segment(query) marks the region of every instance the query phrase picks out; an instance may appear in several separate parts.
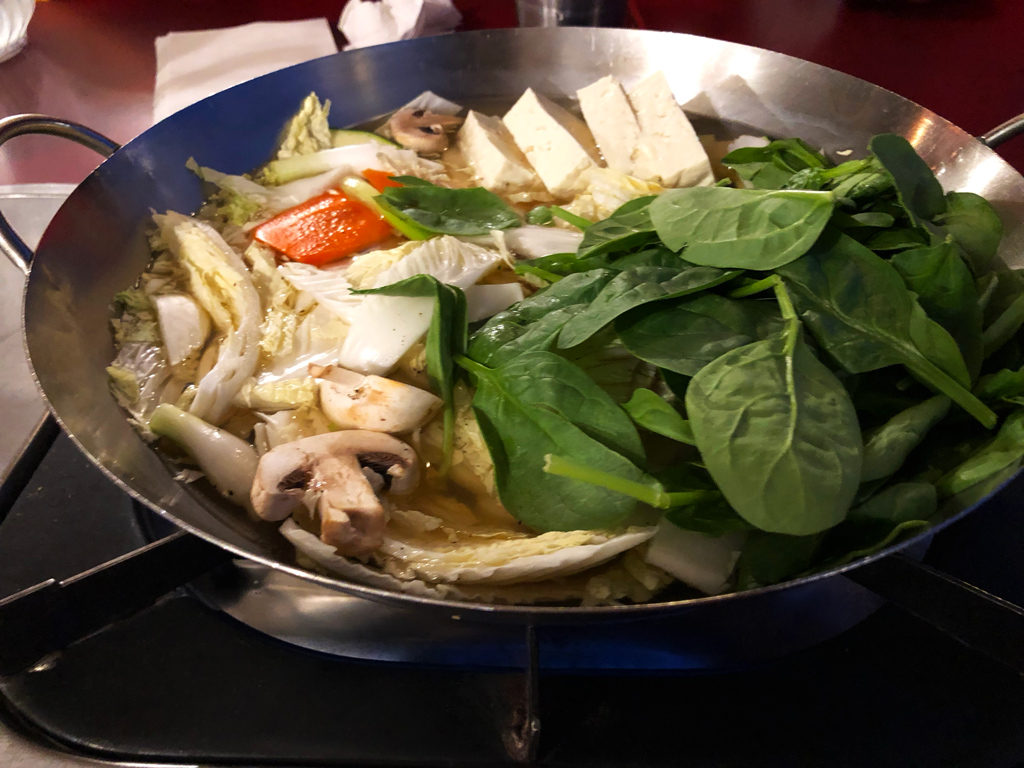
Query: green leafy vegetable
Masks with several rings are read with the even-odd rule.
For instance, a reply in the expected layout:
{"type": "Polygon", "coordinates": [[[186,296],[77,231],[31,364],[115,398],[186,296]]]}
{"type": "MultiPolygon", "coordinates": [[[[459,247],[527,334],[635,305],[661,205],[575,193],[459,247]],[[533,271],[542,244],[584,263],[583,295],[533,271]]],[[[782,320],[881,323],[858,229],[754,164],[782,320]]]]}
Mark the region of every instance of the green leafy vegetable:
{"type": "Polygon", "coordinates": [[[935,487],[929,483],[908,482],[892,485],[851,510],[846,521],[828,534],[821,549],[834,554],[823,557],[820,565],[837,567],[882,550],[908,534],[928,527],[937,510],[937,495],[935,487]]]}
{"type": "Polygon", "coordinates": [[[770,336],[782,330],[782,324],[775,303],[759,301],[739,301],[708,293],[676,302],[652,304],[627,313],[616,319],[615,327],[627,348],[638,357],[659,367],[691,377],[711,361],[730,350],[770,336]]]}
{"type": "Polygon", "coordinates": [[[518,213],[493,193],[480,187],[475,188],[453,189],[425,183],[386,188],[379,197],[386,204],[431,232],[464,236],[486,235],[491,231],[521,226],[522,222],[518,213]]]}
{"type": "Polygon", "coordinates": [[[702,490],[668,492],[656,478],[644,475],[638,480],[622,477],[563,456],[549,454],[545,458],[544,471],[555,476],[577,480],[626,496],[633,498],[657,509],[669,509],[719,499],[721,495],[716,491],[702,490]]]}
{"type": "Polygon", "coordinates": [[[966,192],[950,192],[946,194],[947,210],[937,218],[937,222],[943,225],[955,241],[962,249],[973,272],[979,275],[988,270],[997,253],[1003,231],[1002,223],[998,215],[987,200],[977,194],[966,192]]]}
{"type": "Polygon", "coordinates": [[[982,328],[982,313],[973,277],[952,243],[946,242],[934,246],[915,248],[895,254],[890,262],[902,276],[908,288],[917,294],[919,302],[930,318],[942,325],[956,341],[973,379],[981,367],[983,355],[982,328]]]}
{"type": "Polygon", "coordinates": [[[943,477],[937,485],[940,496],[944,498],[956,495],[980,483],[1010,467],[1018,466],[1024,457],[1024,410],[1016,410],[1005,420],[995,438],[987,445],[943,477]]]}
{"type": "Polygon", "coordinates": [[[912,222],[916,225],[922,220],[933,220],[946,211],[946,201],[945,194],[930,168],[904,137],[894,134],[879,134],[871,140],[869,147],[884,167],[893,177],[900,201],[910,216],[912,222]]]}
{"type": "Polygon", "coordinates": [[[627,202],[606,219],[592,224],[584,230],[584,236],[578,250],[578,256],[583,259],[619,251],[638,248],[655,239],[654,228],[650,218],[648,207],[655,197],[645,196],[627,202]]]}
{"type": "Polygon", "coordinates": [[[861,473],[861,481],[866,482],[888,477],[896,472],[904,463],[910,452],[922,442],[929,430],[942,420],[949,410],[950,400],[944,396],[934,396],[899,413],[883,425],[866,436],[861,473]]]}
{"type": "Polygon", "coordinates": [[[691,426],[676,409],[661,396],[649,389],[639,388],[633,394],[629,401],[622,406],[637,425],[678,442],[690,445],[696,445],[691,426]]]}
{"type": "Polygon", "coordinates": [[[762,530],[793,535],[815,534],[842,521],[856,492],[861,470],[861,435],[853,405],[841,383],[812,353],[800,337],[799,322],[783,288],[776,288],[787,329],[782,335],[734,349],[706,365],[694,376],[686,393],[686,408],[701,456],[723,494],[739,515],[762,530]]]}
{"type": "Polygon", "coordinates": [[[685,247],[684,259],[694,264],[715,267],[766,270],[783,265],[801,256],[817,238],[830,218],[834,203],[832,193],[813,191],[744,190],[714,187],[694,187],[669,190],[656,198],[650,205],[650,218],[659,237],[666,246],[677,251],[685,247]]]}
{"type": "Polygon", "coordinates": [[[954,341],[943,329],[927,317],[892,266],[848,236],[831,230],[804,257],[781,268],[777,271],[794,290],[796,305],[804,322],[820,343],[850,373],[865,372],[901,363],[926,385],[948,396],[987,427],[995,425],[996,415],[965,388],[969,376],[954,341]]]}
{"type": "Polygon", "coordinates": [[[734,150],[721,159],[724,165],[735,170],[739,176],[751,186],[760,189],[781,189],[797,173],[803,170],[824,168],[827,164],[825,158],[800,139],[778,139],[770,142],[762,147],[746,147],[734,150]]]}
{"type": "Polygon", "coordinates": [[[430,297],[435,298],[431,320],[426,339],[426,356],[427,372],[432,389],[441,397],[444,404],[443,461],[439,471],[443,475],[447,474],[451,461],[453,445],[455,412],[454,392],[455,382],[455,357],[464,353],[467,343],[466,299],[461,289],[441,282],[431,275],[419,274],[387,286],[359,291],[353,293],[411,297],[430,297]]]}
{"type": "Polygon", "coordinates": [[[621,272],[608,282],[584,309],[569,319],[559,334],[558,345],[562,348],[572,347],[583,342],[621,314],[650,302],[684,296],[716,286],[737,276],[739,272],[689,265],[682,262],[678,268],[640,266],[621,272]]]}
{"type": "Polygon", "coordinates": [[[593,300],[615,275],[612,271],[598,269],[571,275],[523,300],[506,310],[497,314],[471,336],[467,353],[468,358],[492,367],[509,360],[522,352],[550,349],[564,324],[593,300]]]}
{"type": "MultiPolygon", "coordinates": [[[[535,396],[529,366],[522,366],[521,358],[501,367],[490,369],[462,357],[458,362],[469,372],[475,386],[473,408],[493,461],[498,492],[503,503],[513,516],[537,531],[592,529],[613,529],[627,524],[637,504],[633,498],[592,484],[544,472],[545,458],[549,454],[573,457],[590,468],[637,483],[642,481],[643,473],[619,453],[596,440],[562,414],[538,402],[535,396]]],[[[557,396],[564,401],[587,396],[574,391],[573,382],[566,382],[557,396]]],[[[549,381],[549,391],[558,390],[560,381],[549,381]]]]}

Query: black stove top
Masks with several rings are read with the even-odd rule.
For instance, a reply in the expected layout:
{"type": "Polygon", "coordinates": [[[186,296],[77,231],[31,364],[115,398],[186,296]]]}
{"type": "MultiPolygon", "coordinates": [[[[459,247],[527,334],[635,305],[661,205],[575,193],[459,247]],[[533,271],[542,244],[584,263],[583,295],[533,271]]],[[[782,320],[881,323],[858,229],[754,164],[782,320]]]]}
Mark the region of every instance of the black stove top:
{"type": "MultiPolygon", "coordinates": [[[[1018,673],[984,657],[895,608],[886,605],[853,628],[814,646],[758,663],[695,665],[648,658],[640,670],[614,664],[583,671],[565,663],[567,629],[537,628],[535,638],[540,670],[535,679],[521,671],[532,646],[521,628],[507,627],[498,641],[488,634],[487,664],[421,663],[371,661],[312,651],[254,631],[184,587],[129,619],[116,623],[28,670],[0,680],[0,763],[22,766],[107,763],[350,766],[387,765],[502,765],[523,759],[521,719],[530,694],[541,727],[535,763],[546,766],[1015,766],[1024,764],[1024,681],[1018,673]],[[495,662],[495,647],[508,653],[507,663],[495,662]]],[[[65,578],[139,546],[161,521],[137,508],[62,436],[57,440],[0,527],[0,597],[49,578],[65,578]]],[[[935,536],[927,561],[1014,602],[1024,603],[1024,536],[1013,492],[935,536]]],[[[568,647],[587,648],[577,628],[568,647]]],[[[596,632],[592,642],[611,647],[609,638],[596,632]]]]}

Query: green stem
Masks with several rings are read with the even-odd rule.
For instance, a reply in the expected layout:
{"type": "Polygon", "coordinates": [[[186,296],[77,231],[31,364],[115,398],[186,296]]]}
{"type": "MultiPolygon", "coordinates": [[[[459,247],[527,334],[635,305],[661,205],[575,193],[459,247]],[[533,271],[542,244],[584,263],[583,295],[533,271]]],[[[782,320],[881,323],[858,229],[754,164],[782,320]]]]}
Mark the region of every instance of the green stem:
{"type": "Polygon", "coordinates": [[[557,217],[583,231],[585,231],[593,222],[577,215],[559,206],[551,206],[550,210],[553,216],[557,217]]]}
{"type": "Polygon", "coordinates": [[[780,310],[781,315],[787,327],[785,332],[786,342],[784,351],[787,356],[792,355],[799,337],[800,321],[788,292],[783,281],[779,278],[773,287],[780,310]]]}
{"type": "Polygon", "coordinates": [[[1016,298],[983,333],[984,355],[987,357],[1004,345],[1017,331],[1024,322],[1024,295],[1016,298]]]}
{"type": "Polygon", "coordinates": [[[530,274],[535,276],[550,283],[558,282],[564,277],[538,267],[533,266],[527,263],[521,264],[517,264],[513,271],[517,274],[530,274]]]}
{"type": "Polygon", "coordinates": [[[719,492],[705,490],[677,492],[666,492],[662,485],[652,478],[645,483],[630,480],[587,466],[557,455],[547,454],[545,458],[544,471],[554,475],[589,483],[636,499],[658,509],[667,509],[684,506],[719,497],[719,492]]]}
{"type": "Polygon", "coordinates": [[[727,293],[728,298],[744,298],[773,288],[781,279],[776,275],[770,275],[768,277],[748,283],[727,293]]]}

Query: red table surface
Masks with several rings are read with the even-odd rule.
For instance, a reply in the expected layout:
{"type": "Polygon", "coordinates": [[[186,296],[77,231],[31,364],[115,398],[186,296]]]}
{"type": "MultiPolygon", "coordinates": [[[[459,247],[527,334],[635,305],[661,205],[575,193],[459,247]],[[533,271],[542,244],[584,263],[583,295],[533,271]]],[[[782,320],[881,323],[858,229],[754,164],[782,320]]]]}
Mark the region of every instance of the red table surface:
{"type": "MultiPolygon", "coordinates": [[[[631,0],[631,24],[639,27],[690,33],[767,48],[832,67],[888,88],[927,107],[972,133],[981,133],[1024,110],[1024,59],[1019,44],[1024,35],[1024,2],[1017,0],[652,0],[631,0]]],[[[141,0],[40,0],[29,28],[29,45],[19,56],[0,64],[0,115],[38,112],[81,122],[123,143],[145,129],[150,123],[155,65],[154,38],[167,32],[230,26],[251,21],[326,17],[334,28],[345,0],[305,0],[286,3],[275,0],[181,0],[162,4],[141,0]]],[[[88,151],[51,137],[19,137],[0,149],[0,183],[78,182],[96,165],[96,157],[88,151]]],[[[513,0],[456,0],[466,29],[506,27],[516,24],[513,0]]],[[[999,150],[1017,168],[1024,171],[1024,136],[999,150]]]]}

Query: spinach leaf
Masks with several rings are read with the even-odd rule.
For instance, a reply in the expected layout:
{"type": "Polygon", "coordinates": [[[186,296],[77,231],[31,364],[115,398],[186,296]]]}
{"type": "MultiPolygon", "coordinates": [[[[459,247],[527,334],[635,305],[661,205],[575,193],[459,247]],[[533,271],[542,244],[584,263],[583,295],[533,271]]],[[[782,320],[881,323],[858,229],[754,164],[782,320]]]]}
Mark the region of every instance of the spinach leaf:
{"type": "Polygon", "coordinates": [[[973,273],[980,276],[987,271],[996,255],[1003,232],[1002,222],[990,203],[979,195],[967,192],[950,192],[946,194],[947,210],[935,220],[944,227],[963,250],[973,273]]]}
{"type": "Polygon", "coordinates": [[[560,356],[547,352],[534,352],[521,355],[499,368],[503,388],[514,399],[555,413],[636,464],[643,464],[645,457],[644,450],[635,426],[623,409],[579,367],[560,356]]]}
{"type": "Polygon", "coordinates": [[[891,214],[883,212],[869,211],[852,214],[837,210],[833,215],[830,223],[834,226],[838,227],[851,234],[850,230],[869,230],[873,233],[877,230],[885,230],[895,225],[895,219],[891,214]]]}
{"type": "Polygon", "coordinates": [[[865,245],[872,250],[885,252],[902,250],[908,248],[915,248],[929,244],[930,238],[926,232],[917,228],[896,227],[891,229],[881,231],[871,236],[865,241],[865,245]]]}
{"type": "Polygon", "coordinates": [[[940,496],[946,498],[960,493],[1004,471],[1009,467],[1018,465],[1024,458],[1024,409],[1018,409],[1008,416],[994,439],[984,447],[941,478],[937,485],[940,496]]]}
{"type": "Polygon", "coordinates": [[[736,565],[736,590],[746,590],[778,583],[797,576],[811,569],[823,540],[823,534],[796,536],[756,531],[750,531],[736,565]]]}
{"type": "Polygon", "coordinates": [[[594,223],[585,229],[583,238],[577,252],[580,259],[637,248],[655,240],[654,228],[649,216],[649,206],[655,196],[644,196],[630,201],[621,206],[608,218],[594,223]]]}
{"type": "Polygon", "coordinates": [[[885,524],[925,521],[931,518],[937,510],[937,496],[935,487],[929,483],[913,482],[905,482],[892,485],[865,502],[851,509],[845,524],[856,525],[868,524],[879,521],[885,524]]]}
{"type": "Polygon", "coordinates": [[[832,188],[833,193],[842,206],[849,208],[863,208],[875,205],[892,191],[894,185],[891,175],[883,170],[876,158],[869,158],[865,167],[857,172],[851,173],[844,178],[838,179],[832,188]]]}
{"type": "Polygon", "coordinates": [[[892,175],[900,202],[906,210],[915,226],[923,220],[931,221],[946,211],[946,198],[941,186],[930,168],[904,137],[894,134],[881,134],[872,138],[869,147],[884,168],[892,175]]]}
{"type": "Polygon", "coordinates": [[[837,567],[882,550],[894,543],[905,535],[929,527],[931,518],[936,514],[938,501],[935,487],[929,483],[908,482],[892,485],[851,510],[846,521],[828,533],[823,544],[821,567],[837,567]]]}
{"type": "Polygon", "coordinates": [[[455,376],[454,356],[463,354],[467,345],[467,309],[465,295],[459,288],[439,281],[431,275],[419,274],[387,286],[352,292],[360,294],[380,294],[392,296],[431,297],[435,298],[432,316],[425,343],[427,372],[431,387],[443,400],[443,460],[439,470],[442,476],[446,475],[450,466],[454,440],[455,403],[454,398],[455,376]]]}
{"type": "Polygon", "coordinates": [[[528,272],[543,276],[542,271],[558,277],[594,269],[608,269],[618,272],[637,266],[655,266],[679,268],[684,263],[678,254],[661,246],[653,245],[628,252],[603,252],[584,258],[575,253],[553,254],[518,264],[514,270],[518,273],[528,272]]]}
{"type": "Polygon", "coordinates": [[[525,351],[550,348],[565,322],[588,305],[616,274],[609,270],[592,270],[587,272],[572,274],[495,315],[471,336],[467,354],[472,359],[492,367],[525,351]]]}
{"type": "Polygon", "coordinates": [[[775,302],[753,300],[740,301],[709,293],[675,302],[653,304],[625,313],[615,320],[615,328],[626,347],[639,358],[661,368],[692,377],[707,364],[727,351],[770,336],[783,329],[775,302]]]}
{"type": "MultiPolygon", "coordinates": [[[[513,516],[535,531],[598,529],[614,529],[627,523],[636,506],[635,499],[598,486],[544,472],[545,457],[550,454],[571,456],[590,467],[635,482],[640,482],[644,476],[628,459],[595,439],[555,409],[540,406],[531,386],[529,372],[516,360],[507,371],[504,367],[489,369],[463,357],[458,362],[469,372],[475,387],[473,408],[495,467],[495,480],[500,500],[513,516]]],[[[588,401],[590,393],[575,392],[574,382],[547,381],[560,403],[588,401]]]]}
{"type": "Polygon", "coordinates": [[[722,499],[708,499],[690,505],[669,510],[664,514],[667,520],[680,528],[716,537],[728,534],[755,530],[748,522],[744,520],[722,499]]]}
{"type": "Polygon", "coordinates": [[[861,482],[867,482],[891,476],[903,465],[910,452],[921,443],[928,431],[942,420],[949,410],[950,401],[947,397],[939,395],[928,399],[899,413],[877,429],[866,435],[861,472],[861,482]]]}
{"type": "Polygon", "coordinates": [[[386,188],[379,197],[385,203],[431,232],[463,236],[486,235],[492,230],[519,227],[522,223],[519,214],[493,193],[483,188],[469,188],[455,189],[436,186],[426,182],[420,184],[386,188]]]}
{"type": "Polygon", "coordinates": [[[825,158],[800,139],[781,139],[773,141],[762,147],[745,147],[734,150],[721,159],[724,165],[731,168],[752,187],[760,189],[780,189],[796,173],[805,169],[825,168],[827,164],[825,158]]]}
{"type": "Polygon", "coordinates": [[[690,445],[696,445],[690,424],[669,402],[653,391],[645,388],[640,388],[635,390],[631,398],[622,407],[633,421],[639,426],[676,441],[690,445]]]}
{"type": "Polygon", "coordinates": [[[1024,324],[1024,293],[1015,299],[983,332],[983,353],[985,357],[990,356],[1013,338],[1024,324]]]}
{"type": "Polygon", "coordinates": [[[617,317],[629,310],[647,303],[687,295],[713,287],[738,276],[738,271],[695,266],[681,262],[680,267],[661,267],[639,266],[624,270],[607,283],[587,307],[570,319],[559,334],[558,343],[560,348],[570,348],[585,341],[617,317]]]}
{"type": "Polygon", "coordinates": [[[945,328],[956,341],[972,379],[977,376],[983,357],[982,326],[982,313],[973,277],[953,244],[946,242],[933,246],[916,248],[895,254],[890,262],[902,276],[907,287],[917,295],[919,303],[929,316],[945,328]]]}
{"type": "Polygon", "coordinates": [[[793,535],[818,533],[842,521],[856,493],[861,471],[862,451],[861,436],[853,404],[839,380],[812,353],[800,337],[799,323],[783,288],[776,287],[787,329],[782,335],[735,349],[710,362],[693,377],[686,392],[685,407],[704,463],[729,503],[741,517],[762,530],[793,535]]]}
{"type": "Polygon", "coordinates": [[[657,373],[656,368],[631,354],[614,332],[613,328],[609,327],[571,350],[558,353],[582,370],[617,402],[622,403],[628,400],[637,388],[651,386],[657,373]]]}
{"type": "Polygon", "coordinates": [[[988,401],[1019,397],[1024,396],[1024,368],[1014,370],[1003,369],[981,378],[978,382],[974,390],[975,395],[983,400],[988,401]]]}
{"type": "Polygon", "coordinates": [[[807,251],[826,225],[833,211],[834,199],[831,193],[812,191],[746,190],[712,187],[693,187],[668,190],[649,204],[650,218],[661,241],[672,250],[686,249],[683,257],[690,263],[712,267],[769,270],[792,261],[807,251]]]}
{"type": "Polygon", "coordinates": [[[968,391],[962,382],[968,379],[966,368],[953,340],[940,326],[928,319],[893,267],[850,237],[834,231],[828,231],[804,257],[776,270],[794,290],[794,300],[803,320],[820,344],[850,373],[860,373],[898,364],[906,366],[918,379],[937,392],[945,394],[987,427],[995,426],[996,415],[968,391]]]}

